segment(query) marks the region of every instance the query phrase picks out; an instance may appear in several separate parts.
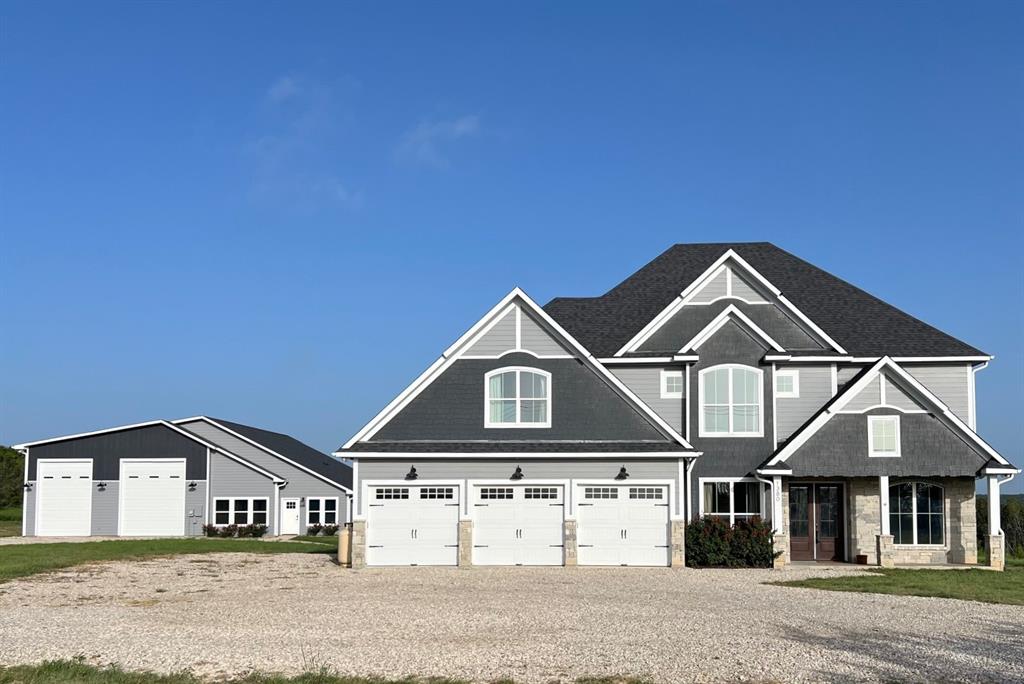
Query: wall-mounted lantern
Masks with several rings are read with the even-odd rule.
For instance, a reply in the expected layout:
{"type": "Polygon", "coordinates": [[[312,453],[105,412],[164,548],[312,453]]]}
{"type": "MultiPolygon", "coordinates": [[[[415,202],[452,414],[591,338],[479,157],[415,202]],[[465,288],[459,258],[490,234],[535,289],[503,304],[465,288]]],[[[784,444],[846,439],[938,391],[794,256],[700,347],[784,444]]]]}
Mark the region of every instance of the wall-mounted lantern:
{"type": "Polygon", "coordinates": [[[616,480],[624,480],[628,478],[629,474],[624,464],[620,469],[619,473],[615,477],[616,480]]]}
{"type": "Polygon", "coordinates": [[[524,475],[521,467],[517,465],[514,472],[511,476],[511,480],[516,481],[523,479],[524,475]]]}
{"type": "Polygon", "coordinates": [[[27,491],[31,491],[32,489],[32,483],[26,483],[23,485],[23,489],[27,491]]]}
{"type": "Polygon", "coordinates": [[[418,478],[418,474],[416,470],[415,466],[411,466],[409,471],[404,478],[407,480],[415,480],[418,478]]]}
{"type": "Polygon", "coordinates": [[[197,487],[197,482],[191,480],[188,484],[188,491],[192,492],[196,491],[197,487]]]}
{"type": "Polygon", "coordinates": [[[97,483],[97,487],[98,491],[102,492],[106,491],[107,486],[106,482],[101,481],[97,483]]]}

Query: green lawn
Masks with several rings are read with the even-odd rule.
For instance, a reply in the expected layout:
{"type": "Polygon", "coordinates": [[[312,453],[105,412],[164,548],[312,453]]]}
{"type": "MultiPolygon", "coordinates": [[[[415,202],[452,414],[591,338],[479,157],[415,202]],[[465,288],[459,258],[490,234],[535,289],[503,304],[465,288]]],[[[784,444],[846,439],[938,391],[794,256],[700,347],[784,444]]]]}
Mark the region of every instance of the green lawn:
{"type": "Polygon", "coordinates": [[[265,541],[250,539],[221,539],[192,538],[186,539],[124,540],[71,543],[46,543],[0,546],[0,582],[86,563],[130,559],[144,559],[162,556],[222,552],[270,553],[320,553],[327,554],[337,552],[336,538],[321,538],[322,541],[311,543],[265,541]]]}
{"type": "Polygon", "coordinates": [[[792,586],[830,590],[950,598],[1011,605],[1024,605],[1024,559],[1009,559],[1005,571],[1000,573],[982,569],[955,570],[925,569],[875,569],[859,575],[833,578],[821,578],[771,583],[783,586],[792,586]]]}
{"type": "Polygon", "coordinates": [[[21,532],[22,524],[21,508],[17,507],[11,508],[0,508],[0,537],[16,536],[20,536],[21,532]]]}

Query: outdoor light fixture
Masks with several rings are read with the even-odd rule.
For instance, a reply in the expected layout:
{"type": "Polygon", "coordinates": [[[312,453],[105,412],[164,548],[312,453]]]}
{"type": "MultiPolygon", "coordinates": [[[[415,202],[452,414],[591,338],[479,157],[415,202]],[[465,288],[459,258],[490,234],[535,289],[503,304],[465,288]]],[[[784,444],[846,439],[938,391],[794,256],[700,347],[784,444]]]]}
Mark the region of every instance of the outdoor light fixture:
{"type": "Polygon", "coordinates": [[[617,480],[624,480],[628,478],[629,474],[627,471],[625,466],[622,466],[618,474],[615,478],[617,480]]]}
{"type": "Polygon", "coordinates": [[[195,491],[197,487],[197,482],[193,481],[188,482],[188,487],[189,491],[195,491]]]}
{"type": "Polygon", "coordinates": [[[418,476],[415,466],[411,466],[410,471],[406,474],[405,479],[408,480],[417,480],[418,476]]]}
{"type": "Polygon", "coordinates": [[[511,479],[515,481],[520,480],[524,477],[524,475],[520,466],[517,466],[513,474],[512,473],[511,479]]]}
{"type": "Polygon", "coordinates": [[[32,483],[26,483],[23,485],[23,489],[25,489],[27,491],[31,491],[32,487],[32,483]]]}
{"type": "Polygon", "coordinates": [[[107,485],[107,483],[102,481],[97,483],[97,487],[100,492],[106,491],[107,485]]]}

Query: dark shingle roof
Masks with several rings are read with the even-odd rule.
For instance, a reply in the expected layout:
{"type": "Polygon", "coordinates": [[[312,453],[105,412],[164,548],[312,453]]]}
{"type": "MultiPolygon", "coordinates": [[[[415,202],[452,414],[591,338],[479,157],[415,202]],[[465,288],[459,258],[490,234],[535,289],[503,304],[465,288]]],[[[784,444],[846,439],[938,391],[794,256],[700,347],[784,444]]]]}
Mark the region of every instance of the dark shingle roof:
{"type": "Polygon", "coordinates": [[[269,449],[338,483],[349,489],[352,489],[352,468],[336,459],[321,452],[287,435],[269,431],[217,418],[210,419],[269,449]]]}
{"type": "Polygon", "coordinates": [[[587,298],[555,298],[543,308],[597,357],[611,356],[626,343],[725,252],[732,249],[778,289],[802,312],[854,356],[977,356],[985,353],[948,335],[831,274],[767,242],[758,243],[677,244],[670,248],[603,296],[587,298]]]}
{"type": "Polygon", "coordinates": [[[483,453],[487,452],[536,453],[565,453],[584,452],[621,453],[630,455],[654,452],[685,452],[690,450],[681,445],[667,442],[518,442],[513,441],[497,442],[476,441],[472,442],[404,441],[376,441],[355,443],[347,452],[444,453],[483,453]]]}

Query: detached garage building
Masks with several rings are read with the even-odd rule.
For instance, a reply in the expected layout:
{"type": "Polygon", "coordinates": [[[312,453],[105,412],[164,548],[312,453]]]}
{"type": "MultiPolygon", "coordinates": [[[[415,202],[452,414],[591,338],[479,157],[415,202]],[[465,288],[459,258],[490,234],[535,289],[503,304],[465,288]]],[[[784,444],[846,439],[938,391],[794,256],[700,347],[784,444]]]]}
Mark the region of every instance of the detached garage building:
{"type": "Polygon", "coordinates": [[[303,534],[311,524],[340,525],[349,520],[352,479],[351,467],[288,436],[232,422],[202,416],[175,421],[160,420],[16,445],[26,456],[23,535],[32,536],[199,536],[205,526],[266,524],[270,535],[303,534]]]}

